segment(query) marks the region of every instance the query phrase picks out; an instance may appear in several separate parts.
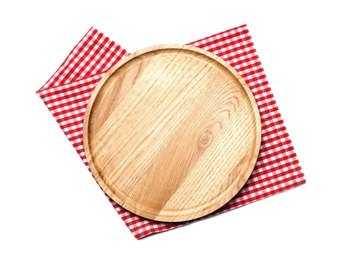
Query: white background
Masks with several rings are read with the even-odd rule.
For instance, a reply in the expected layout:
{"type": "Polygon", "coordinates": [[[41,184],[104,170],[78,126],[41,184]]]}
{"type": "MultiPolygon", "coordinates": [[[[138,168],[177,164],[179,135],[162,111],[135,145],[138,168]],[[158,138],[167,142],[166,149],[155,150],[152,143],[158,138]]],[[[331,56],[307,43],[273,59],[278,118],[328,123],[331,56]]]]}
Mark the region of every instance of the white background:
{"type": "Polygon", "coordinates": [[[364,61],[364,18],[360,1],[230,1],[134,1],[101,1],[1,1],[0,6],[0,65],[1,81],[0,104],[1,171],[0,188],[0,259],[135,259],[331,259],[364,259],[363,166],[364,157],[363,122],[364,105],[362,97],[364,61]],[[174,230],[136,240],[108,202],[45,106],[35,93],[56,70],[69,52],[92,25],[131,52],[152,45],[164,43],[186,43],[245,23],[247,24],[306,177],[308,183],[297,188],[224,214],[174,230]]]}

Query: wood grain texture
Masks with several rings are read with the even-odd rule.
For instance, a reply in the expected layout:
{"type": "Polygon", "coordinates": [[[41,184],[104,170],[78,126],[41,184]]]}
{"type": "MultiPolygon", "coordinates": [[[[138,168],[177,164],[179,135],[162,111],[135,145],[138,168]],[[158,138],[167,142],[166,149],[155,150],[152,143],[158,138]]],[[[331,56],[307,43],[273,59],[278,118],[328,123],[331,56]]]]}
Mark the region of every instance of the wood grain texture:
{"type": "Polygon", "coordinates": [[[171,222],[191,220],[204,216],[218,209],[230,200],[243,186],[251,174],[259,152],[261,137],[261,128],[259,114],[254,98],[245,82],[231,66],[213,54],[194,47],[183,45],[160,45],[141,50],[128,56],[115,65],[103,78],[94,91],[87,107],[84,124],[84,144],[86,156],[93,175],[103,190],[115,201],[126,209],[145,218],[171,222]]]}

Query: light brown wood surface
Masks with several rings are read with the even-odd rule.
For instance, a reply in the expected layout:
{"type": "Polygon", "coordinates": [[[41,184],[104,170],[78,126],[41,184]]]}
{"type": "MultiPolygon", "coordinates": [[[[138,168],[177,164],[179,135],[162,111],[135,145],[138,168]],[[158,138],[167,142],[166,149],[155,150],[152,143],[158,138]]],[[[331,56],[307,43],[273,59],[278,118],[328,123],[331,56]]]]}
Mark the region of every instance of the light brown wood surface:
{"type": "Polygon", "coordinates": [[[251,174],[259,152],[261,137],[261,128],[259,114],[254,98],[245,82],[231,66],[216,56],[199,48],[183,45],[161,45],[144,49],[128,56],[115,65],[103,78],[94,91],[87,107],[84,124],[84,144],[86,156],[93,175],[103,190],[115,201],[126,209],[145,218],[173,222],[190,220],[204,216],[216,210],[228,202],[243,186],[251,174]]]}

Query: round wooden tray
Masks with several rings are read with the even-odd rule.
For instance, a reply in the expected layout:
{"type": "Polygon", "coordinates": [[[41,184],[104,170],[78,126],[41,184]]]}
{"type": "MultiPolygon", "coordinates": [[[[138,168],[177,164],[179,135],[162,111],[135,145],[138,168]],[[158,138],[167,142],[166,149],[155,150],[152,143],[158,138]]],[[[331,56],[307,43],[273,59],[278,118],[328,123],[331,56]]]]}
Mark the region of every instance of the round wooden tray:
{"type": "Polygon", "coordinates": [[[140,216],[153,220],[170,222],[185,221],[198,218],[213,212],[228,202],[243,186],[253,170],[259,151],[261,139],[261,129],[259,113],[254,98],[245,82],[233,68],[220,58],[199,48],[183,45],[161,45],[144,49],[128,56],[115,65],[101,80],[94,91],[87,107],[84,124],[84,144],[86,156],[93,175],[100,186],[112,199],[126,209],[140,216]]]}

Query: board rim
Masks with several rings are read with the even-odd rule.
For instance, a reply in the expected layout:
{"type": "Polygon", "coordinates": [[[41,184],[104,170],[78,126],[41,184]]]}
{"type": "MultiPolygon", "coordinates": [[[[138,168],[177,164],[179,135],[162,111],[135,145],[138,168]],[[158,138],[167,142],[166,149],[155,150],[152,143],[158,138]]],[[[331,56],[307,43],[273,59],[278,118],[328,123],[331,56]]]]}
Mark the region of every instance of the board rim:
{"type": "Polygon", "coordinates": [[[89,165],[91,173],[100,187],[108,196],[122,207],[131,212],[141,217],[153,220],[167,222],[174,222],[187,221],[203,217],[217,210],[226,204],[243,188],[250,176],[253,170],[259,154],[261,142],[261,121],[257,103],[249,87],[241,76],[231,65],[221,58],[210,52],[197,47],[180,44],[160,44],[141,49],[123,58],[110,68],[110,70],[104,74],[101,80],[97,84],[93,91],[86,108],[83,124],[83,143],[86,159],[89,165]],[[98,170],[93,163],[89,145],[88,130],[89,121],[93,105],[101,89],[109,78],[117,70],[122,66],[133,59],[141,55],[158,50],[163,50],[165,49],[173,49],[193,51],[207,56],[225,67],[239,82],[249,100],[250,105],[252,106],[254,115],[256,132],[255,141],[252,157],[253,164],[248,167],[247,173],[241,175],[246,176],[246,178],[239,189],[234,195],[219,201],[214,209],[207,212],[204,211],[200,214],[196,213],[192,214],[191,213],[172,215],[173,216],[165,215],[166,216],[160,215],[157,216],[144,212],[140,214],[141,212],[118,198],[98,174],[98,170]]]}

